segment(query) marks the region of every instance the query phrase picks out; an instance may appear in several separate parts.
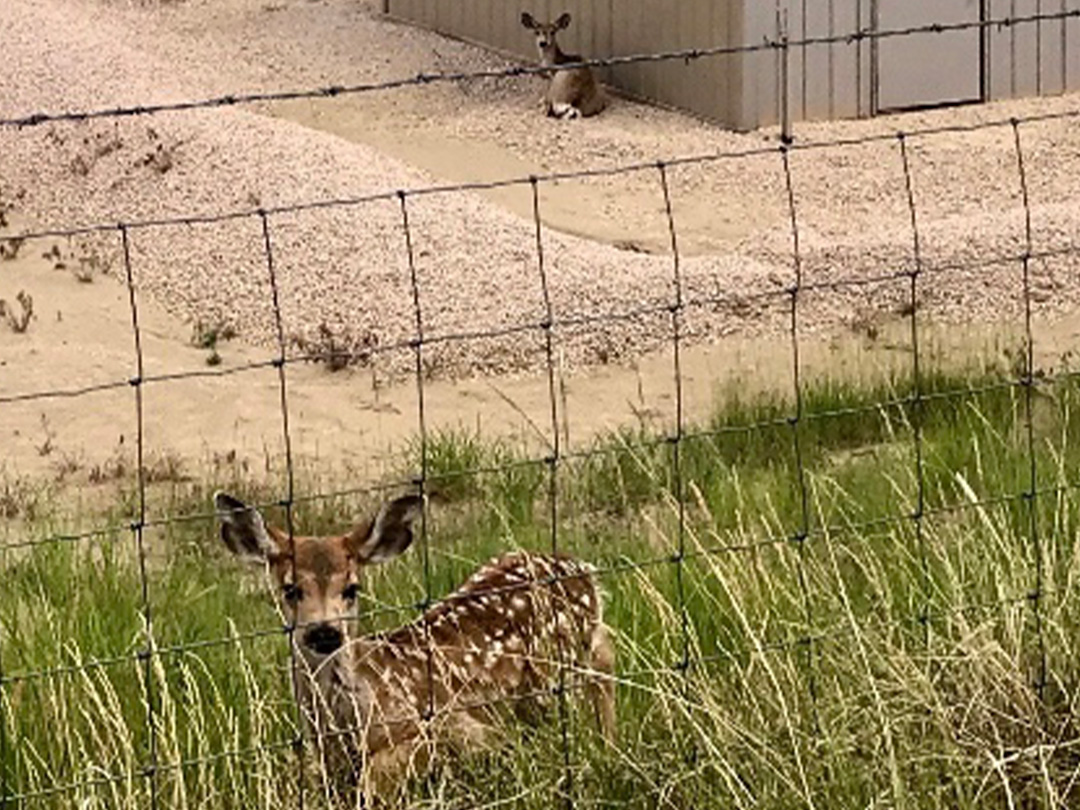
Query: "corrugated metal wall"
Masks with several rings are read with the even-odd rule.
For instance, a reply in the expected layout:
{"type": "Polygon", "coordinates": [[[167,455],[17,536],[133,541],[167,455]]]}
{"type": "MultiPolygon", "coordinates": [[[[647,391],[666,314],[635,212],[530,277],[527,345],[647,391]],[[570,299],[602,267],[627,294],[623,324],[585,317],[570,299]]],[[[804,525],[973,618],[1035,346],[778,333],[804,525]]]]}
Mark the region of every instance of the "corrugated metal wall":
{"type": "MultiPolygon", "coordinates": [[[[930,34],[792,48],[789,59],[788,103],[794,120],[873,116],[879,112],[951,101],[1004,99],[1080,90],[1080,19],[1045,20],[973,31],[930,34]]],[[[934,23],[1005,19],[1080,10],[1080,0],[782,0],[778,3],[746,0],[745,29],[746,43],[777,38],[777,6],[786,11],[790,40],[822,36],[845,36],[856,31],[887,30],[934,23]]],[[[748,55],[743,67],[743,105],[738,120],[728,122],[740,128],[773,125],[781,119],[779,55],[766,52],[748,55]]]]}
{"type": "MultiPolygon", "coordinates": [[[[988,97],[992,99],[1053,94],[1080,89],[1080,19],[1041,21],[1008,28],[992,28],[988,31],[987,48],[990,67],[987,79],[988,97]]],[[[1062,13],[1080,10],[1080,0],[986,0],[990,19],[999,19],[1014,15],[1026,16],[1051,13],[1062,13]]]]}
{"type": "MultiPolygon", "coordinates": [[[[786,19],[790,41],[950,21],[991,20],[1080,10],[1080,0],[519,0],[384,0],[390,15],[535,60],[531,38],[518,22],[522,10],[550,19],[567,10],[575,20],[563,38],[563,49],[593,58],[673,50],[751,44],[777,40],[780,19],[786,19]]],[[[1047,95],[1080,89],[1080,18],[1048,20],[970,31],[792,47],[787,55],[787,103],[792,120],[872,116],[884,110],[923,106],[941,102],[1047,95]]],[[[742,55],[712,57],[687,64],[681,61],[627,65],[599,71],[602,80],[626,92],[688,110],[740,130],[780,123],[783,55],[770,48],[742,55]]]]}
{"type": "MultiPolygon", "coordinates": [[[[385,7],[391,16],[412,21],[446,34],[482,43],[535,61],[537,56],[531,35],[520,24],[521,11],[530,11],[535,17],[553,19],[565,10],[573,14],[573,25],[559,37],[563,50],[592,58],[742,43],[741,0],[521,0],[515,4],[506,0],[387,0],[385,7]]],[[[631,94],[681,108],[727,123],[738,117],[741,68],[738,57],[718,56],[687,63],[676,61],[622,65],[597,72],[603,82],[631,94]]]]}
{"type": "MultiPolygon", "coordinates": [[[[875,110],[880,111],[907,107],[979,101],[984,98],[981,42],[983,35],[978,27],[939,33],[916,33],[901,37],[884,38],[876,43],[878,71],[876,93],[872,101],[875,110]]],[[[946,25],[963,25],[979,23],[983,10],[982,0],[878,0],[877,25],[882,31],[899,30],[935,23],[946,25]]]]}

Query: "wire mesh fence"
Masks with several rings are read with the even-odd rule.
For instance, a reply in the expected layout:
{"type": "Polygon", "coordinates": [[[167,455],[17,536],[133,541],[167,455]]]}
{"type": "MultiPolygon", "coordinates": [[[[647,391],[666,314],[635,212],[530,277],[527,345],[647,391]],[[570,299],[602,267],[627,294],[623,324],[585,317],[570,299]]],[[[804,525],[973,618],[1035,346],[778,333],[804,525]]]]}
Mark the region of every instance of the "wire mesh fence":
{"type": "MultiPolygon", "coordinates": [[[[430,620],[435,605],[473,605],[521,591],[562,588],[577,575],[552,575],[499,588],[453,591],[464,563],[438,568],[435,544],[458,531],[482,533],[484,522],[440,525],[440,500],[452,511],[490,512],[493,489],[482,487],[456,501],[447,494],[464,482],[521,483],[526,518],[476,543],[476,548],[519,544],[539,554],[595,556],[593,578],[608,591],[619,648],[618,701],[647,719],[662,714],[687,773],[700,774],[718,747],[789,749],[796,765],[779,792],[810,806],[823,802],[829,777],[812,762],[835,740],[837,670],[825,652],[836,644],[871,671],[867,649],[875,638],[908,652],[928,685],[943,677],[949,654],[963,657],[973,615],[991,616],[1026,679],[1013,698],[1028,694],[1063,724],[1059,739],[1036,738],[1041,757],[1069,756],[1076,738],[1049,706],[1069,690],[1072,673],[1052,666],[1067,649],[1071,501],[1077,485],[1059,454],[1046,450],[1039,400],[1064,401],[1078,379],[1070,371],[1047,375],[1036,368],[1031,277],[1037,262],[1075,255],[1075,246],[1035,247],[1024,129],[1037,123],[1080,118],[1080,109],[933,127],[840,140],[790,143],[616,167],[419,188],[250,210],[24,232],[0,241],[24,243],[93,232],[118,239],[130,312],[134,367],[132,377],[89,386],[4,394],[0,408],[130,389],[137,434],[131,496],[116,521],[77,532],[35,532],[2,548],[8,571],[57,549],[85,547],[102,560],[128,540],[136,567],[138,625],[121,649],[81,650],[62,644],[56,661],[35,663],[20,629],[26,615],[0,616],[1,808],[57,805],[171,807],[197,796],[229,806],[265,805],[284,796],[298,807],[366,799],[335,796],[326,746],[368,733],[364,724],[314,733],[305,722],[299,636],[310,628],[296,621],[270,622],[270,610],[225,634],[162,635],[159,618],[178,605],[154,601],[165,533],[186,526],[210,536],[219,514],[210,507],[152,516],[146,455],[146,393],[149,388],[261,371],[276,375],[285,477],[258,509],[277,510],[291,545],[319,506],[346,498],[370,503],[407,488],[427,498],[416,532],[417,573],[401,599],[360,610],[360,627],[418,627],[426,654],[427,724],[438,714],[430,620]],[[342,351],[346,362],[384,354],[411,354],[418,448],[407,476],[366,486],[303,493],[297,485],[290,416],[290,368],[321,359],[288,343],[282,311],[276,237],[281,218],[306,210],[353,207],[381,201],[394,204],[416,333],[406,341],[342,351]],[[790,280],[761,299],[784,313],[789,341],[788,396],[774,409],[698,425],[685,414],[683,362],[689,317],[713,317],[736,293],[688,293],[670,173],[679,167],[762,158],[776,160],[790,224],[790,280]],[[163,227],[249,221],[259,235],[276,346],[265,360],[227,369],[149,373],[144,363],[137,261],[131,239],[163,227]],[[432,330],[418,271],[413,207],[419,199],[513,186],[531,194],[534,284],[543,304],[540,319],[461,332],[432,330]],[[668,296],[630,311],[562,315],[552,301],[542,189],[558,182],[650,172],[670,240],[668,296]],[[482,339],[537,340],[548,393],[544,452],[480,459],[448,469],[435,463],[439,437],[429,428],[426,354],[439,346],[482,339]],[[803,272],[802,220],[792,156],[815,150],[869,146],[899,160],[911,250],[903,266],[884,275],[810,281],[803,272]],[[1021,250],[941,264],[926,260],[910,144],[939,134],[995,130],[1009,133],[1024,224],[1021,250]],[[574,445],[567,440],[558,351],[561,333],[637,319],[663,326],[674,398],[671,424],[608,444],[574,445]],[[804,376],[802,306],[807,296],[877,285],[900,285],[904,290],[910,364],[888,387],[861,401],[824,400],[804,376]],[[923,291],[951,272],[991,267],[1009,266],[1015,274],[1023,319],[1023,346],[1013,368],[969,383],[944,385],[923,351],[923,291]],[[810,467],[825,427],[880,421],[908,471],[882,510],[824,507],[830,477],[810,467]],[[33,703],[77,694],[69,684],[83,683],[117,716],[137,709],[136,730],[89,729],[118,756],[96,760],[79,750],[64,751],[57,762],[37,749],[32,726],[86,707],[35,709],[33,703]],[[952,465],[928,424],[958,424],[963,413],[1008,417],[1017,435],[991,424],[985,438],[1013,446],[1008,491],[973,491],[971,459],[952,465]],[[242,699],[266,704],[211,745],[201,744],[185,701],[198,702],[199,680],[183,667],[206,668],[216,654],[235,654],[245,687],[222,685],[215,699],[240,715],[252,709],[227,704],[242,699]],[[654,531],[654,541],[606,549],[589,542],[604,521],[625,526],[623,517],[584,507],[571,490],[577,482],[610,472],[625,498],[635,475],[647,491],[629,510],[645,517],[627,531],[654,531]],[[741,672],[731,691],[769,684],[778,706],[761,712],[779,724],[770,740],[728,728],[704,682],[741,672]],[[963,534],[979,527],[1001,544],[1006,533],[1022,540],[1022,560],[1001,560],[946,584],[958,557],[996,552],[930,548],[943,526],[963,534]],[[710,498],[709,483],[735,475],[747,452],[770,459],[783,490],[740,503],[726,529],[717,513],[730,490],[710,498]],[[267,673],[253,673],[244,649],[267,641],[278,647],[267,673]],[[729,566],[761,569],[760,592],[735,588],[729,566]],[[225,797],[207,785],[219,768],[251,794],[225,797]],[[877,586],[873,564],[903,568],[896,591],[877,586]],[[291,700],[278,703],[261,690],[265,679],[290,682],[291,700]],[[643,620],[640,611],[665,610],[660,631],[643,620]],[[859,558],[855,546],[893,546],[859,558]]],[[[581,783],[603,781],[588,727],[574,707],[581,672],[560,648],[550,683],[509,690],[495,702],[515,705],[553,698],[552,739],[535,747],[557,757],[551,778],[519,794],[473,801],[468,791],[447,801],[436,778],[420,776],[415,791],[431,806],[496,806],[531,800],[594,807],[581,783]],[[555,798],[536,799],[528,790],[550,789],[555,798]]],[[[189,103],[30,115],[0,120],[4,128],[147,114],[288,98],[329,96],[477,77],[439,74],[380,84],[221,98],[189,103]]],[[[746,805],[760,789],[724,766],[708,774],[746,805]]],[[[732,48],[626,57],[617,61],[696,59],[732,48]]],[[[897,805],[904,803],[903,777],[893,774],[879,778],[897,805]]],[[[901,36],[912,31],[860,32],[859,37],[901,36]]],[[[24,612],[35,610],[33,588],[21,597],[24,612]]],[[[515,68],[478,76],[512,76],[534,70],[515,68]]],[[[384,719],[390,725],[416,723],[410,715],[384,719]]],[[[465,714],[478,707],[465,701],[448,710],[465,714]]],[[[1047,802],[1068,805],[1068,787],[1047,802]]],[[[956,25],[912,29],[924,33],[956,29],[956,25]]],[[[781,47],[770,41],[745,50],[781,47]]]]}

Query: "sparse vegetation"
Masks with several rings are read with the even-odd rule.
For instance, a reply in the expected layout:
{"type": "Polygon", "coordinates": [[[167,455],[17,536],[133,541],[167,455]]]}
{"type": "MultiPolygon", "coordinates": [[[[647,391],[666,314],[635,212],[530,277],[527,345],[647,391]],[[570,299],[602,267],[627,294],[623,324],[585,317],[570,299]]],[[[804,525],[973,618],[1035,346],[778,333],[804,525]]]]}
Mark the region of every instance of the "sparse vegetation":
{"type": "Polygon", "coordinates": [[[300,352],[304,359],[310,362],[325,364],[326,368],[332,372],[340,371],[351,365],[365,365],[369,362],[371,353],[378,345],[377,335],[371,331],[364,332],[358,336],[342,332],[335,332],[327,323],[321,322],[314,337],[303,334],[294,334],[290,339],[290,343],[300,352]]]}
{"type": "MultiPolygon", "coordinates": [[[[734,401],[675,445],[645,425],[598,439],[590,454],[566,458],[554,469],[514,445],[461,431],[429,437],[426,461],[433,498],[424,536],[428,553],[379,568],[364,585],[365,627],[403,622],[426,595],[452,591],[478,562],[507,547],[551,548],[553,518],[559,547],[596,563],[619,645],[619,745],[605,750],[588,717],[566,714],[569,754],[564,760],[558,712],[534,730],[516,726],[506,743],[479,757],[442,756],[432,776],[408,786],[396,807],[506,806],[547,809],[563,789],[582,807],[699,808],[871,807],[948,808],[1074,806],[1080,689],[1079,602],[1074,582],[1080,557],[1080,508],[1074,476],[1080,461],[1080,381],[1071,376],[1037,380],[1030,447],[1025,390],[1003,375],[969,377],[926,374],[917,404],[909,378],[866,389],[826,382],[806,390],[799,423],[788,400],[734,401]],[[1033,448],[1037,495],[1029,492],[1033,448]]],[[[223,486],[254,503],[277,503],[281,486],[252,480],[227,453],[196,476],[150,475],[148,526],[143,530],[155,648],[148,671],[136,654],[146,645],[139,568],[130,522],[137,504],[131,465],[118,466],[107,477],[115,485],[79,519],[36,514],[25,485],[0,486],[0,508],[27,522],[18,538],[39,544],[4,554],[0,607],[5,781],[37,807],[146,807],[152,779],[164,806],[275,807],[295,803],[298,778],[286,643],[261,589],[225,557],[208,512],[211,490],[223,486]],[[112,527],[79,541],[43,542],[99,527],[112,527]],[[152,733],[158,768],[146,774],[152,733]],[[145,696],[152,695],[152,725],[147,722],[145,696]]],[[[375,502],[352,496],[298,500],[292,514],[298,530],[318,532],[342,528],[375,502]]],[[[304,757],[306,807],[336,807],[323,792],[319,762],[304,757]]],[[[298,476],[298,493],[344,489],[356,482],[311,481],[298,476]]],[[[416,444],[402,456],[402,479],[417,474],[416,444]]]]}
{"type": "Polygon", "coordinates": [[[199,349],[213,349],[217,347],[220,341],[227,341],[237,338],[236,328],[224,320],[218,320],[211,322],[205,322],[201,320],[197,320],[194,325],[192,334],[191,343],[199,349]]]}
{"type": "Polygon", "coordinates": [[[36,446],[36,450],[39,456],[43,457],[48,456],[52,453],[55,447],[56,432],[52,427],[46,415],[43,412],[40,416],[40,422],[44,438],[42,442],[36,446]]]}
{"type": "Polygon", "coordinates": [[[14,477],[0,473],[0,517],[8,521],[31,521],[44,520],[47,512],[47,507],[53,496],[52,484],[35,481],[25,477],[14,477]]]}
{"type": "Polygon", "coordinates": [[[157,452],[151,453],[144,466],[144,477],[145,483],[150,484],[169,482],[182,482],[188,480],[189,476],[185,472],[185,463],[179,455],[171,452],[157,452]]]}
{"type": "Polygon", "coordinates": [[[102,263],[101,259],[96,252],[78,256],[78,266],[72,269],[77,280],[82,283],[92,283],[95,277],[102,270],[102,263]]]}
{"type": "Polygon", "coordinates": [[[42,258],[46,260],[51,261],[53,265],[53,269],[58,270],[66,269],[67,265],[64,261],[62,252],[58,244],[54,243],[50,248],[42,253],[42,258]]]}
{"type": "MultiPolygon", "coordinates": [[[[88,466],[86,479],[88,483],[97,485],[114,482],[133,481],[138,469],[133,452],[121,446],[117,446],[107,460],[88,466]]],[[[143,462],[144,484],[177,483],[188,481],[189,477],[185,470],[187,466],[180,456],[171,452],[151,452],[143,462]]]]}
{"type": "MultiPolygon", "coordinates": [[[[0,186],[0,229],[6,228],[10,226],[10,215],[16,208],[17,202],[22,200],[25,196],[25,190],[21,189],[13,194],[8,190],[0,186]]],[[[0,242],[0,258],[4,258],[4,246],[0,242]]]]}
{"type": "Polygon", "coordinates": [[[76,280],[82,283],[92,283],[97,275],[107,275],[111,270],[112,262],[93,242],[80,240],[73,242],[69,241],[67,254],[62,250],[59,244],[54,243],[42,254],[42,258],[51,261],[54,270],[71,270],[76,280]]]}
{"type": "Polygon", "coordinates": [[[0,261],[9,261],[17,258],[25,241],[23,238],[13,237],[4,238],[0,236],[0,261]]]}
{"type": "Polygon", "coordinates": [[[20,307],[18,311],[4,299],[0,299],[0,319],[4,320],[12,331],[18,334],[26,333],[34,316],[34,304],[32,296],[21,289],[16,295],[16,301],[20,307]]]}
{"type": "Polygon", "coordinates": [[[235,328],[230,324],[221,320],[209,323],[199,320],[194,324],[191,343],[198,348],[208,350],[206,361],[207,365],[212,366],[220,365],[223,361],[218,349],[220,342],[234,339],[237,335],[235,328]]]}

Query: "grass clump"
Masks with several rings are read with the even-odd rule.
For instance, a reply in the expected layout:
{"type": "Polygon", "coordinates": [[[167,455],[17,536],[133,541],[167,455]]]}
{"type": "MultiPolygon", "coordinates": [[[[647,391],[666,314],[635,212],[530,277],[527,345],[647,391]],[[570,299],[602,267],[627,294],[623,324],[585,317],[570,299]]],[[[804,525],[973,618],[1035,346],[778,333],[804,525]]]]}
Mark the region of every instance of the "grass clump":
{"type": "MultiPolygon", "coordinates": [[[[431,774],[403,788],[401,807],[507,806],[546,809],[563,790],[581,807],[677,808],[904,807],[914,808],[1065,807],[1077,804],[1079,664],[1077,579],[1080,574],[1080,505],[1073,482],[1080,462],[1080,387],[1074,377],[1038,381],[1034,390],[996,378],[942,374],[866,387],[832,383],[806,389],[800,407],[780,397],[730,401],[678,438],[642,427],[607,435],[557,461],[469,431],[436,434],[405,449],[402,479],[424,476],[433,498],[426,525],[426,552],[374,571],[364,586],[364,629],[391,626],[414,615],[416,603],[454,590],[486,557],[512,547],[566,550],[595,563],[619,649],[619,745],[607,750],[571,700],[566,756],[558,718],[513,732],[505,745],[477,756],[442,758],[431,774]]],[[[148,577],[145,603],[130,516],[134,501],[121,490],[105,524],[122,527],[81,540],[11,548],[4,553],[0,606],[5,790],[37,806],[145,807],[152,785],[166,807],[245,808],[287,806],[304,785],[306,806],[335,808],[309,755],[300,776],[285,634],[258,576],[224,560],[207,506],[214,487],[244,485],[237,495],[274,508],[276,490],[216,472],[155,483],[167,514],[186,518],[143,528],[148,577]],[[148,605],[155,653],[139,657],[148,644],[148,605]],[[158,769],[144,775],[152,750],[158,769]]],[[[375,503],[361,495],[301,500],[292,511],[297,528],[312,533],[341,529],[375,503]]],[[[69,528],[28,515],[25,537],[38,540],[69,528]]]]}

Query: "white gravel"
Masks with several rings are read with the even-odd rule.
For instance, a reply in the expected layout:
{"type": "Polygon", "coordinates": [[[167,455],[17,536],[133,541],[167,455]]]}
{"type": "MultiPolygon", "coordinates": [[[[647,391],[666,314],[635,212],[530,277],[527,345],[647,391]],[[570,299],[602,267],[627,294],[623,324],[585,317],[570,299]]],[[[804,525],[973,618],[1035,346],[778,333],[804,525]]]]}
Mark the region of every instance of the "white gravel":
{"type": "MultiPolygon", "coordinates": [[[[227,93],[391,79],[426,71],[479,69],[504,64],[497,56],[377,17],[372,0],[192,0],[164,5],[106,5],[87,0],[5,0],[0,5],[4,76],[0,85],[0,118],[56,110],[169,101],[227,93]]],[[[245,107],[0,131],[0,197],[23,191],[19,219],[31,229],[239,211],[422,187],[442,180],[368,146],[245,107]]],[[[440,133],[466,142],[493,143],[537,171],[564,170],[769,146],[769,133],[732,134],[683,116],[621,101],[596,120],[554,123],[538,115],[538,80],[516,78],[379,93],[348,101],[385,131],[440,133]]],[[[1021,265],[991,260],[1024,250],[1025,231],[1012,129],[1008,127],[913,138],[908,143],[925,264],[931,267],[978,265],[928,274],[920,283],[921,307],[934,318],[986,320],[1022,314],[1021,265]]],[[[785,329],[794,270],[784,177],[778,153],[672,168],[675,212],[690,253],[681,264],[687,298],[718,298],[688,311],[687,328],[693,340],[785,329]]],[[[862,286],[814,286],[800,298],[801,327],[812,331],[848,325],[872,312],[897,312],[909,294],[909,280],[871,281],[912,267],[912,235],[898,142],[797,151],[791,156],[806,284],[819,285],[858,278],[862,286]]],[[[393,199],[350,207],[320,208],[270,219],[286,337],[316,339],[322,324],[353,347],[389,346],[415,336],[415,318],[398,203],[393,199]]],[[[539,322],[545,315],[531,222],[476,193],[456,192],[409,199],[425,334],[429,338],[539,322]]],[[[662,313],[599,323],[587,319],[663,304],[673,296],[671,256],[635,252],[549,229],[544,234],[551,303],[556,319],[581,318],[587,322],[558,329],[557,350],[567,364],[619,361],[670,342],[670,318],[662,313]]],[[[251,217],[212,225],[155,227],[134,231],[132,243],[139,288],[184,318],[230,321],[247,341],[270,346],[276,338],[259,220],[251,217]]],[[[1070,248],[1077,242],[1080,118],[1022,125],[1036,251],[1070,248]]],[[[800,143],[1080,108],[1075,95],[866,121],[801,125],[795,132],[800,143]]],[[[438,374],[524,370],[546,362],[542,334],[536,332],[433,344],[425,352],[429,370],[438,374]]],[[[594,217],[646,225],[655,237],[666,229],[655,170],[588,181],[606,205],[580,211],[584,233],[594,217]]],[[[1074,253],[1032,263],[1032,296],[1041,314],[1070,310],[1080,301],[1080,278],[1074,253]]],[[[413,356],[405,347],[382,358],[387,368],[408,370],[413,356]]],[[[117,267],[118,237],[109,233],[96,241],[117,267]]]]}

